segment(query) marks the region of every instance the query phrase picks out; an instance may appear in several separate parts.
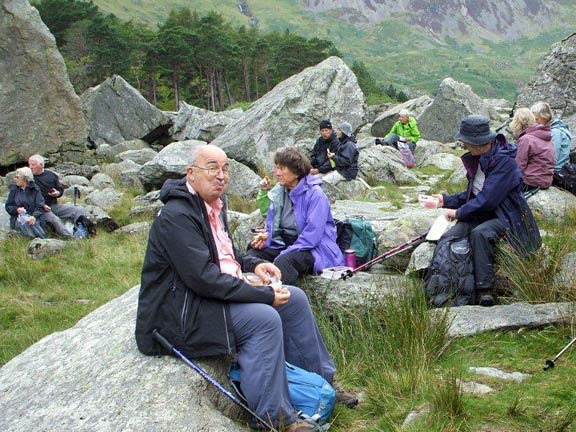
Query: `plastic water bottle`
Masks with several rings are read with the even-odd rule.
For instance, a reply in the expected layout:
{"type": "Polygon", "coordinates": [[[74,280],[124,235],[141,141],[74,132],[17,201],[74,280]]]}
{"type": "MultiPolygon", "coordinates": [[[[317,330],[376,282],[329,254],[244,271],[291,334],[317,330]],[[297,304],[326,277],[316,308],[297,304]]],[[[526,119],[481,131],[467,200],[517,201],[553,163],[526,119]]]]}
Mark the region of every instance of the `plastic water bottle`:
{"type": "Polygon", "coordinates": [[[83,224],[82,223],[78,223],[76,229],[75,233],[74,231],[74,236],[76,239],[80,239],[88,237],[87,236],[87,231],[83,224]]]}
{"type": "Polygon", "coordinates": [[[26,213],[19,214],[17,218],[18,223],[19,223],[22,225],[26,225],[26,219],[30,216],[29,214],[25,212],[26,213]]]}

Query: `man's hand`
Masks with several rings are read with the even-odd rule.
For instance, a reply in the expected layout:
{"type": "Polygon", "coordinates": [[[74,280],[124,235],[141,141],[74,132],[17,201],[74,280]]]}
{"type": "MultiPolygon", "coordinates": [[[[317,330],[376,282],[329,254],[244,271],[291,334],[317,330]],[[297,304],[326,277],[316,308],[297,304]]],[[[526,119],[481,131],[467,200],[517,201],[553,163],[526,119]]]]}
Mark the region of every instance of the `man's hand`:
{"type": "Polygon", "coordinates": [[[327,155],[328,159],[332,159],[335,154],[335,153],[330,152],[329,148],[327,151],[327,155]]]}
{"type": "Polygon", "coordinates": [[[438,200],[437,208],[442,208],[444,204],[443,199],[443,195],[441,194],[432,194],[430,195],[438,200]]]}
{"type": "Polygon", "coordinates": [[[260,182],[260,188],[263,190],[269,190],[271,187],[271,183],[268,177],[266,175],[260,182]]]}
{"type": "Polygon", "coordinates": [[[44,207],[45,212],[49,212],[51,211],[51,207],[49,205],[45,204],[44,207]]]}
{"type": "Polygon", "coordinates": [[[281,273],[280,269],[273,264],[274,263],[265,262],[257,265],[254,270],[254,273],[267,284],[271,283],[271,277],[275,277],[276,279],[281,280],[281,273]]]}
{"type": "Polygon", "coordinates": [[[34,225],[36,221],[36,218],[34,216],[30,216],[26,219],[26,223],[29,225],[34,225]]]}
{"type": "Polygon", "coordinates": [[[266,232],[260,232],[259,234],[258,232],[250,243],[251,248],[253,249],[260,250],[264,248],[268,235],[266,232]]]}
{"type": "Polygon", "coordinates": [[[20,215],[21,214],[26,213],[26,209],[23,207],[18,207],[17,209],[17,213],[20,215]]]}
{"type": "Polygon", "coordinates": [[[316,175],[319,174],[319,170],[315,168],[313,168],[310,170],[310,174],[312,175],[316,175]]]}
{"type": "Polygon", "coordinates": [[[56,199],[59,195],[59,191],[57,189],[53,188],[47,193],[52,197],[56,197],[56,199]]]}
{"type": "Polygon", "coordinates": [[[449,221],[453,221],[457,219],[456,216],[456,210],[454,209],[447,209],[445,213],[444,212],[444,217],[449,221]]]}

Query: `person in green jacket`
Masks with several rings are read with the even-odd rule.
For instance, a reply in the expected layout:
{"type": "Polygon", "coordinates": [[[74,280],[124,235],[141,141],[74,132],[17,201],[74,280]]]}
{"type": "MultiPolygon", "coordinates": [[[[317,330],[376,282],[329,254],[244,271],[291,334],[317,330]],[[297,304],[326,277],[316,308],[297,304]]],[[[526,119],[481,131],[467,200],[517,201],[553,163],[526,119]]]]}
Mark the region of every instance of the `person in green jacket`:
{"type": "Polygon", "coordinates": [[[392,146],[399,150],[398,143],[399,142],[407,143],[411,151],[414,152],[417,142],[420,138],[420,133],[415,118],[411,116],[408,110],[404,109],[399,112],[399,119],[393,126],[390,131],[385,137],[381,144],[392,146]]]}

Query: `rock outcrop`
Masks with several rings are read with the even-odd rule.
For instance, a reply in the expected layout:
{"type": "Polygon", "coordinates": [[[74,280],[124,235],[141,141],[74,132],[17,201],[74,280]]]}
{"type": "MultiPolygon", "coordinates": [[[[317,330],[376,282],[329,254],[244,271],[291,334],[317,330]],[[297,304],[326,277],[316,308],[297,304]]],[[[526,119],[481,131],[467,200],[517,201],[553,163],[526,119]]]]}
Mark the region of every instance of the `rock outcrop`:
{"type": "Polygon", "coordinates": [[[398,121],[398,114],[402,109],[406,109],[410,112],[412,116],[418,119],[419,115],[433,102],[433,99],[426,95],[425,95],[418,98],[410,100],[401,104],[396,105],[381,113],[373,122],[371,130],[371,134],[375,137],[384,137],[389,131],[396,121],[398,121]]]}
{"type": "Polygon", "coordinates": [[[215,112],[195,107],[182,102],[174,124],[171,130],[171,137],[177,141],[192,140],[190,139],[210,142],[216,138],[225,128],[229,124],[233,121],[241,117],[244,112],[240,109],[219,112],[215,112]]]}
{"type": "Polygon", "coordinates": [[[351,124],[353,130],[365,122],[366,106],[363,93],[354,74],[339,57],[330,57],[314,67],[309,67],[300,73],[285,80],[257,101],[239,118],[228,125],[224,131],[212,142],[226,151],[228,156],[255,169],[260,166],[272,167],[272,154],[280,147],[296,145],[302,140],[308,140],[318,136],[319,120],[330,119],[335,128],[341,122],[346,121],[351,124]]]}
{"type": "Polygon", "coordinates": [[[560,116],[570,125],[572,130],[576,130],[576,32],[554,45],[549,53],[540,64],[533,78],[522,90],[516,101],[516,107],[529,107],[537,101],[545,101],[549,103],[554,111],[555,116],[560,116]]]}
{"type": "MultiPolygon", "coordinates": [[[[147,357],[138,352],[133,336],[138,290],[136,286],[122,296],[103,306],[87,316],[70,329],[47,336],[7,363],[0,370],[0,430],[13,432],[42,431],[74,432],[82,430],[95,432],[124,431],[249,431],[240,423],[236,423],[225,415],[237,416],[238,412],[230,401],[207,384],[201,377],[179,360],[169,357],[147,357]]],[[[226,372],[226,363],[221,359],[200,362],[201,366],[222,383],[226,372]]]]}
{"type": "Polygon", "coordinates": [[[82,108],[86,119],[88,132],[88,140],[96,147],[105,144],[114,145],[131,140],[140,139],[150,143],[166,134],[171,125],[169,117],[151,104],[134,88],[117,74],[98,85],[85,91],[82,95],[82,108]]]}
{"type": "Polygon", "coordinates": [[[0,167],[26,161],[31,154],[40,153],[45,155],[59,153],[67,160],[81,162],[84,158],[86,131],[79,98],[75,93],[67,75],[65,63],[56,46],[55,39],[41,20],[37,10],[31,6],[27,0],[4,0],[0,4],[0,105],[2,112],[0,116],[0,167]]]}

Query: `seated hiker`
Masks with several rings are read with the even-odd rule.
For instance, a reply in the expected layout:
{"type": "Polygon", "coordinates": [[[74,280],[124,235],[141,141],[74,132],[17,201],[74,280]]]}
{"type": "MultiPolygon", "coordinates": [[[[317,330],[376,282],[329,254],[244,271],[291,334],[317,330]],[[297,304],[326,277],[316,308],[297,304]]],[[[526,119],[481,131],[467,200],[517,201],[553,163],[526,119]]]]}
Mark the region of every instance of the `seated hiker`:
{"type": "Polygon", "coordinates": [[[555,173],[559,173],[561,169],[569,160],[572,136],[568,125],[558,118],[554,119],[550,105],[548,103],[540,101],[534,104],[530,109],[534,115],[536,123],[540,125],[549,126],[551,130],[551,140],[554,148],[555,158],[555,162],[554,169],[555,173]]]}
{"type": "Polygon", "coordinates": [[[258,198],[260,209],[267,208],[266,227],[266,235],[256,238],[251,242],[248,254],[274,263],[282,271],[282,282],[289,285],[295,284],[299,276],[309,273],[321,273],[322,269],[344,264],[344,257],[336,242],[336,229],[328,199],[320,186],[323,181],[310,173],[310,162],[304,154],[295,148],[287,147],[277,151],[274,157],[275,168],[272,170],[279,183],[269,191],[260,193],[258,198]]]}
{"type": "Polygon", "coordinates": [[[63,237],[69,238],[73,237],[74,233],[68,229],[62,219],[70,219],[77,227],[78,224],[89,225],[80,227],[84,232],[94,230],[93,224],[87,216],[86,210],[82,207],[69,204],[60,204],[56,201],[63,195],[63,188],[59,180],[59,176],[52,171],[44,169],[45,160],[41,155],[35,154],[28,159],[28,164],[34,175],[34,180],[42,193],[45,201],[45,220],[47,224],[54,228],[57,234],[63,237]]]}
{"type": "Polygon", "coordinates": [[[506,142],[505,137],[490,130],[488,118],[478,115],[470,115],[463,119],[456,140],[462,141],[468,152],[461,157],[467,173],[468,185],[467,190],[454,195],[432,195],[439,199],[438,206],[446,208],[445,218],[459,221],[444,236],[469,237],[474,260],[475,286],[477,301],[482,306],[494,306],[493,290],[495,277],[494,264],[494,250],[496,242],[504,237],[521,257],[539,248],[541,241],[538,228],[522,192],[522,176],[514,159],[516,150],[515,146],[506,142]]]}
{"type": "Polygon", "coordinates": [[[349,181],[356,178],[358,171],[358,160],[359,152],[356,143],[356,139],[353,135],[351,125],[345,121],[338,128],[336,133],[340,143],[336,152],[327,151],[327,156],[331,165],[335,169],[326,174],[318,174],[325,183],[336,184],[342,181],[349,181]]]}
{"type": "Polygon", "coordinates": [[[411,116],[408,110],[402,109],[399,113],[399,120],[394,124],[389,132],[380,143],[382,145],[387,145],[392,146],[398,150],[399,150],[399,141],[407,144],[412,152],[414,152],[417,143],[421,136],[415,118],[411,116]]]}
{"type": "Polygon", "coordinates": [[[310,174],[316,175],[329,173],[335,169],[331,164],[328,156],[328,152],[335,154],[337,151],[340,144],[335,132],[333,130],[330,120],[322,120],[320,123],[320,136],[317,140],[313,148],[310,160],[312,167],[310,174]]]}
{"type": "MultiPolygon", "coordinates": [[[[280,270],[273,264],[242,253],[234,247],[229,231],[226,204],[222,197],[229,182],[229,161],[224,151],[214,145],[197,145],[192,149],[185,177],[179,180],[167,180],[162,188],[160,197],[165,204],[152,224],[143,265],[136,322],[135,337],[139,350],[146,355],[168,354],[152,336],[155,329],[187,357],[194,358],[218,355],[234,355],[240,369],[242,391],[247,400],[247,406],[262,418],[269,420],[276,426],[289,425],[288,432],[310,431],[314,426],[299,420],[289,398],[285,361],[319,374],[333,383],[335,367],[320,334],[305,292],[294,286],[273,287],[269,285],[271,277],[281,277],[280,270]],[[263,286],[253,286],[245,281],[242,272],[253,272],[262,279],[263,286]]],[[[358,403],[355,395],[340,390],[336,400],[351,405],[358,403]]]]}
{"type": "Polygon", "coordinates": [[[39,189],[35,184],[33,178],[33,174],[29,168],[25,167],[15,170],[14,183],[9,185],[9,194],[5,204],[5,208],[10,217],[10,228],[15,230],[20,234],[32,238],[37,238],[46,239],[46,234],[42,224],[44,216],[44,200],[39,189]]]}
{"type": "Polygon", "coordinates": [[[515,158],[523,177],[523,191],[526,192],[537,189],[548,189],[552,184],[554,169],[554,148],[551,141],[550,125],[546,125],[536,124],[534,116],[528,108],[520,108],[515,113],[510,126],[514,135],[518,137],[517,152],[515,158]]]}

